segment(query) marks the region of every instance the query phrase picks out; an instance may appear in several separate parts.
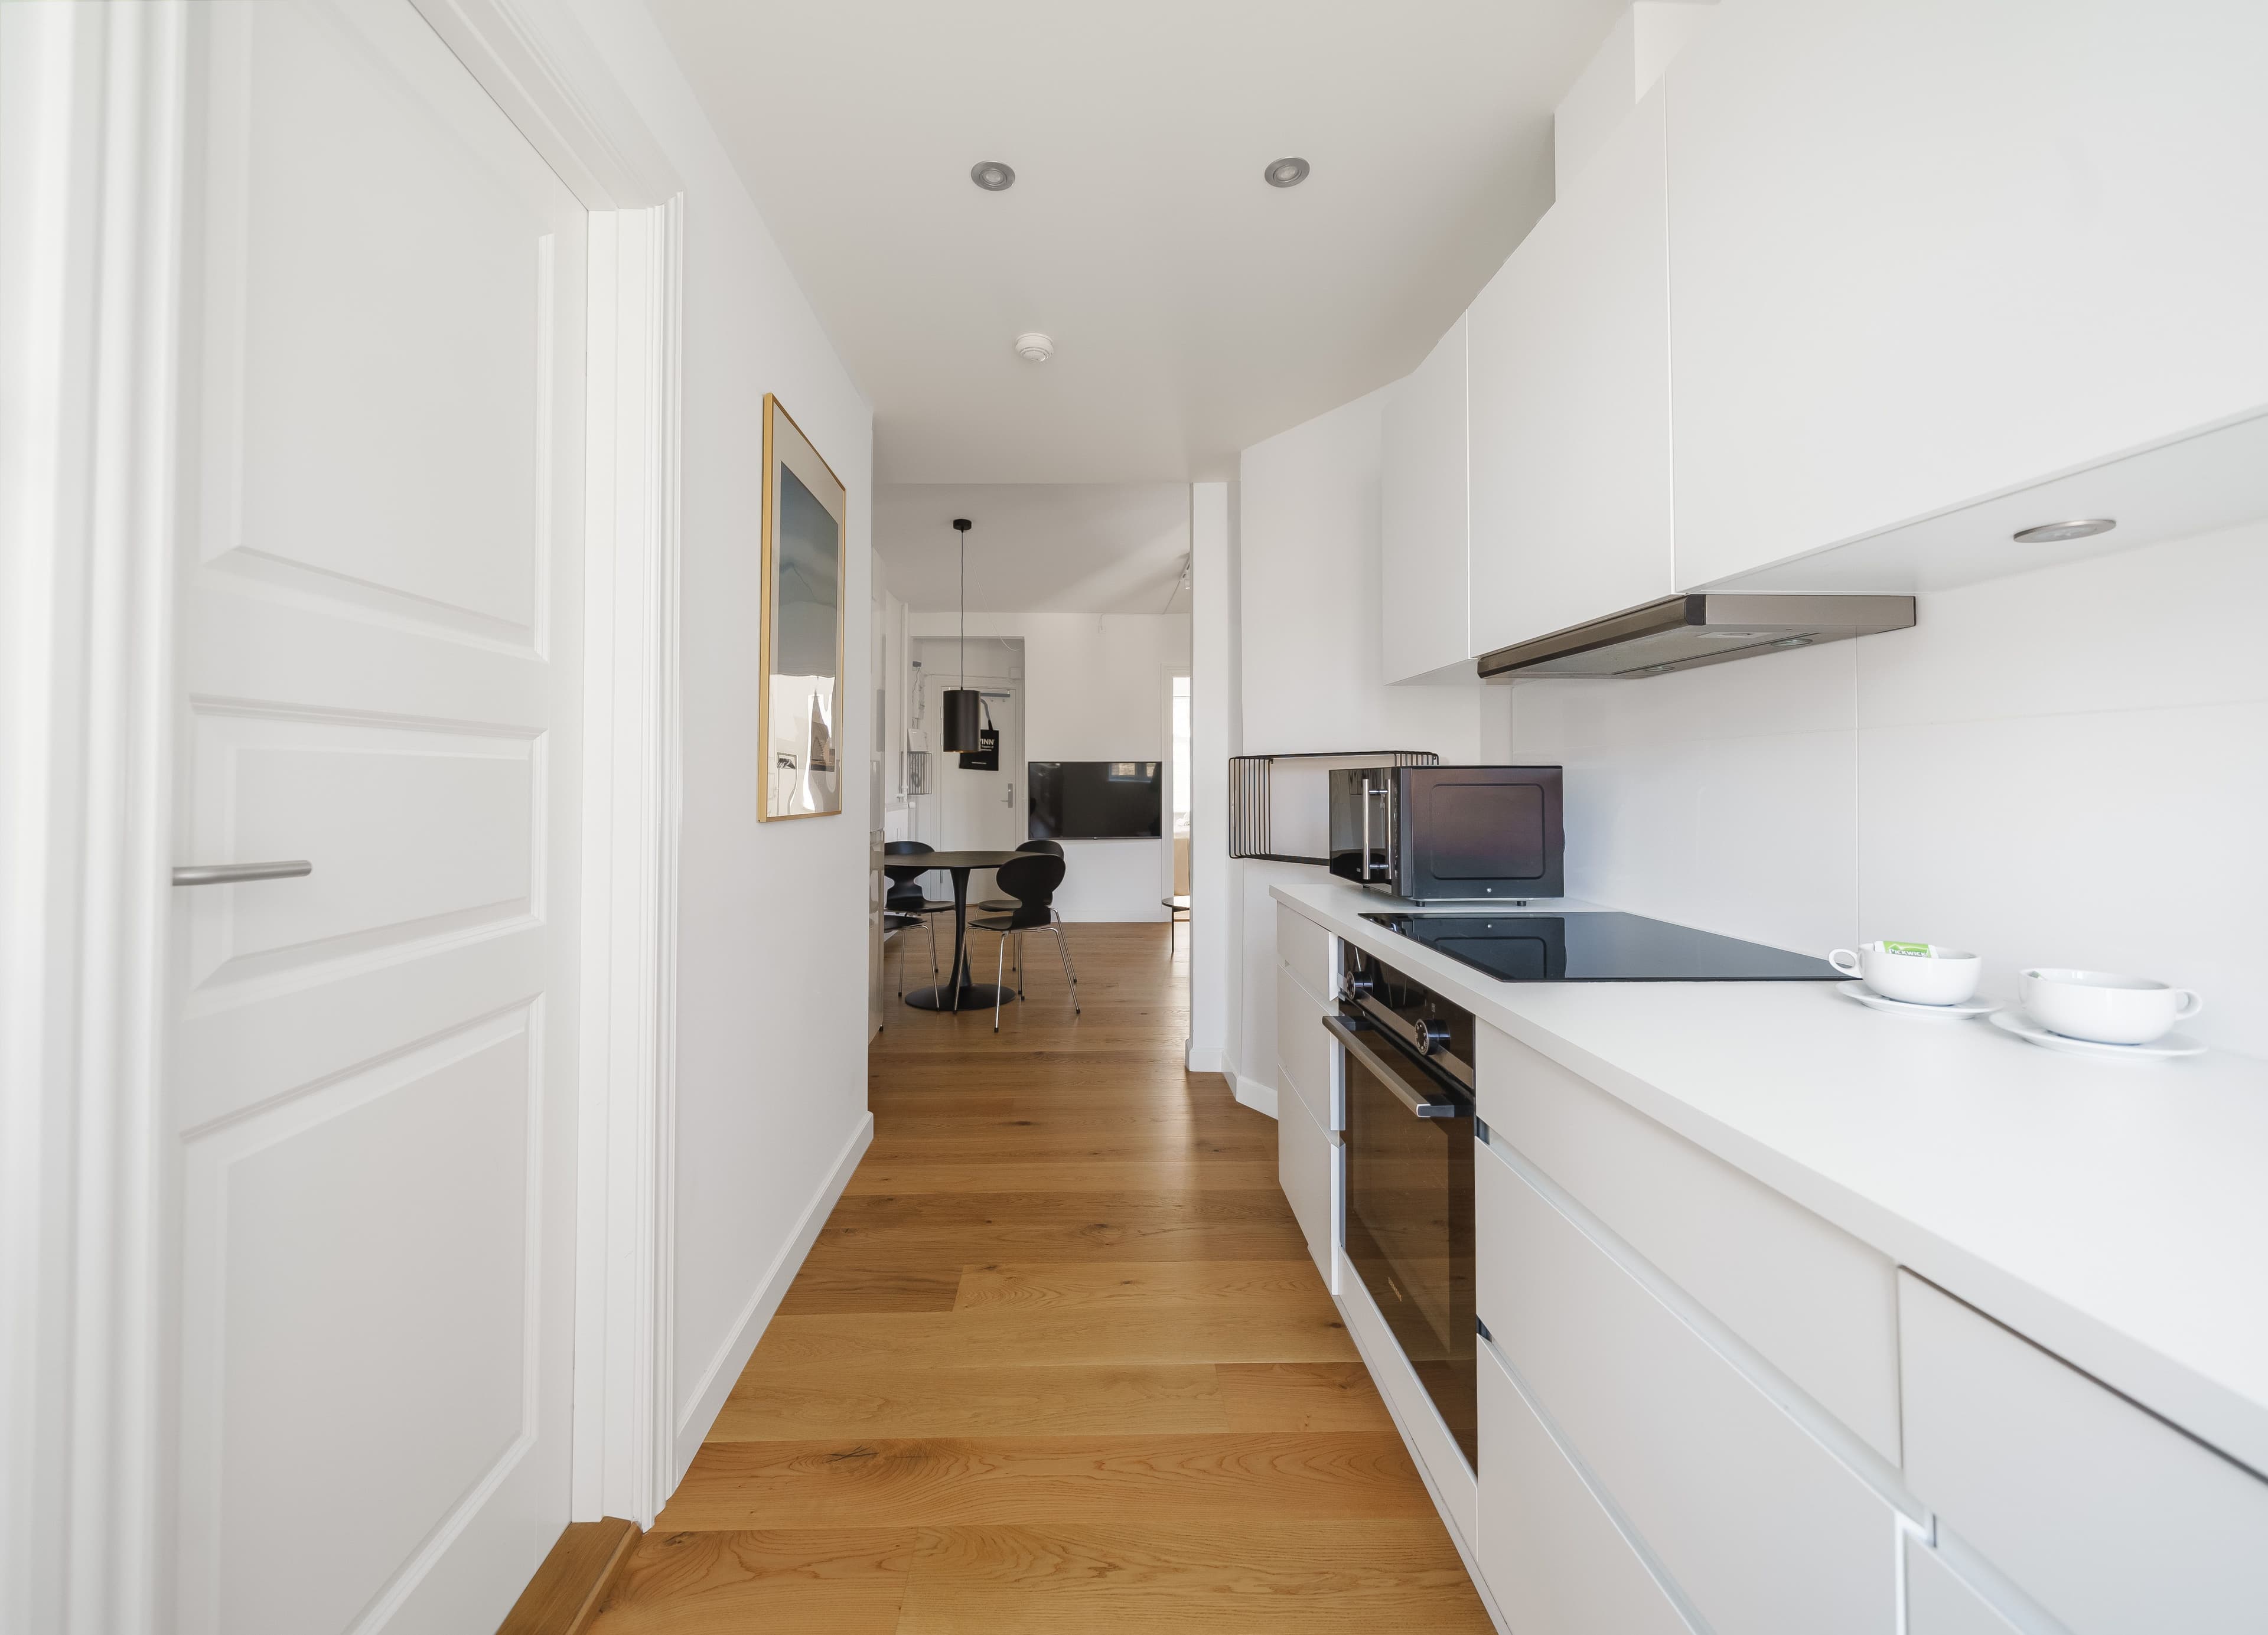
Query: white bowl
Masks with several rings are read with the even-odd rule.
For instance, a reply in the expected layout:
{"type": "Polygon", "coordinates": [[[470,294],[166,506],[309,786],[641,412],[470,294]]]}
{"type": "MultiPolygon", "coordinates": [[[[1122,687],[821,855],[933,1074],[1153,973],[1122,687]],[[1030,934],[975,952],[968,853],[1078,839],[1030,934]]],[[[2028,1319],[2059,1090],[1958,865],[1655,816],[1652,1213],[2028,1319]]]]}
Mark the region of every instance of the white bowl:
{"type": "Polygon", "coordinates": [[[2063,968],[2030,968],[2021,972],[2021,1002],[2026,1012],[2043,1027],[2069,1037],[2107,1044],[2139,1045],[2159,1038],[2178,1023],[2199,1015],[2204,1003],[2196,993],[2143,977],[2063,968]]]}
{"type": "Polygon", "coordinates": [[[1982,974],[1982,958],[1971,952],[1938,948],[1929,944],[1896,944],[1876,942],[1862,945],[1859,949],[1837,949],[1827,957],[1830,964],[1847,977],[1858,978],[1879,995],[1915,1004],[1961,1005],[1974,995],[1982,974]]]}

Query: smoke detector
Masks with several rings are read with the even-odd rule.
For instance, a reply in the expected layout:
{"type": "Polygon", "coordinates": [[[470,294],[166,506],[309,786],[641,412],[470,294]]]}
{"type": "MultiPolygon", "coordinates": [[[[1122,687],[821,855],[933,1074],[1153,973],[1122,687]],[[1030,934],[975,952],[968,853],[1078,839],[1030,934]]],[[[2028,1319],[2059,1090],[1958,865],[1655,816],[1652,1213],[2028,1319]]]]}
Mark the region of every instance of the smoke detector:
{"type": "Polygon", "coordinates": [[[1049,336],[1042,333],[1027,332],[1016,336],[1012,348],[1022,359],[1034,363],[1044,363],[1051,358],[1056,346],[1049,336]]]}

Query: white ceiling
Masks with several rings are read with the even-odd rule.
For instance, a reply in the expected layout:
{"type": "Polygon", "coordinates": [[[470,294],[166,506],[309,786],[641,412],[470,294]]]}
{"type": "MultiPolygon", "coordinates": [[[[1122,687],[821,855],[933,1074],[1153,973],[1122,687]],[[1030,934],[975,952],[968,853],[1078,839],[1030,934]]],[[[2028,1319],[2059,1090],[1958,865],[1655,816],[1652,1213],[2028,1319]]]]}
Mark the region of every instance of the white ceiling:
{"type": "Polygon", "coordinates": [[[1550,111],[1609,30],[1621,0],[1150,0],[1118,4],[1040,0],[785,4],[778,0],[649,0],[821,320],[875,406],[877,480],[897,482],[1127,482],[1226,476],[1238,450],[1406,373],[1476,293],[1550,201],[1550,111]],[[1289,191],[1264,186],[1263,166],[1289,154],[1312,161],[1310,180],[1289,191]],[[1019,180],[1003,194],[979,191],[967,172],[983,158],[1010,163],[1019,180]],[[1053,335],[1056,359],[1033,366],[1012,355],[1011,340],[1026,329],[1053,335]]]}
{"type": "Polygon", "coordinates": [[[958,539],[949,523],[958,516],[972,520],[967,554],[968,608],[990,612],[1188,612],[1190,598],[1177,589],[1189,544],[1189,493],[1185,484],[884,485],[876,487],[873,535],[890,590],[916,609],[943,610],[957,607],[958,539]]]}

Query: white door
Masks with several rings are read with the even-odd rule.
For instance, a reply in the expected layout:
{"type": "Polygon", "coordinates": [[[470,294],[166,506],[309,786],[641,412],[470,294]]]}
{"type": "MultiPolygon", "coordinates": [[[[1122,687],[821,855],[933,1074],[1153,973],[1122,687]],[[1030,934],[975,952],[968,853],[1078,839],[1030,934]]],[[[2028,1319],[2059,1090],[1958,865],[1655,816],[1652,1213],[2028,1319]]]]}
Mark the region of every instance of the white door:
{"type": "Polygon", "coordinates": [[[571,1323],[585,214],[406,0],[262,0],[197,6],[185,282],[174,861],[185,865],[307,859],[306,878],[175,888],[166,1070],[178,1371],[172,1420],[173,1626],[184,1635],[493,1630],[566,1521],[571,1323]]]}
{"type": "MultiPolygon", "coordinates": [[[[1021,744],[1020,683],[1005,677],[979,674],[971,670],[967,684],[983,694],[983,717],[1001,733],[999,764],[998,771],[963,770],[956,754],[940,754],[939,788],[945,839],[934,843],[948,848],[1012,849],[1027,838],[1023,803],[1025,795],[1021,744]]],[[[960,679],[933,678],[930,685],[939,691],[960,679]]],[[[989,889],[989,879],[977,883],[989,889]]]]}

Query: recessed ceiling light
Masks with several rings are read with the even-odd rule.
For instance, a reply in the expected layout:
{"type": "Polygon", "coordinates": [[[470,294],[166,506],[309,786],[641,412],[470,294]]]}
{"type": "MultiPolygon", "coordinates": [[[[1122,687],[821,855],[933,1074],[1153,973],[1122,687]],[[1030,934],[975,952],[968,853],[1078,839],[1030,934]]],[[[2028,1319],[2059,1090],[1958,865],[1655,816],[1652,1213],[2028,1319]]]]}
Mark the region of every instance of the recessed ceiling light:
{"type": "Polygon", "coordinates": [[[971,167],[970,180],[982,189],[996,193],[1006,190],[1014,184],[1015,172],[1012,167],[999,161],[982,161],[971,167]]]}
{"type": "Polygon", "coordinates": [[[1771,647],[1781,649],[1794,648],[1809,645],[1815,638],[1809,635],[1796,635],[1778,639],[1769,643],[1771,647]]]}
{"type": "Polygon", "coordinates": [[[1301,158],[1289,157],[1271,161],[1263,170],[1263,178],[1270,187],[1286,188],[1297,186],[1307,179],[1310,172],[1309,162],[1301,158]]]}
{"type": "Polygon", "coordinates": [[[1053,356],[1054,345],[1051,337],[1042,333],[1028,332],[1017,335],[1012,347],[1019,356],[1027,362],[1035,363],[1045,363],[1053,356]]]}
{"type": "Polygon", "coordinates": [[[2115,518],[2094,518],[2059,522],[2029,527],[2014,533],[2012,539],[2020,543],[2049,543],[2093,537],[2110,531],[2117,525],[2115,518]]]}

